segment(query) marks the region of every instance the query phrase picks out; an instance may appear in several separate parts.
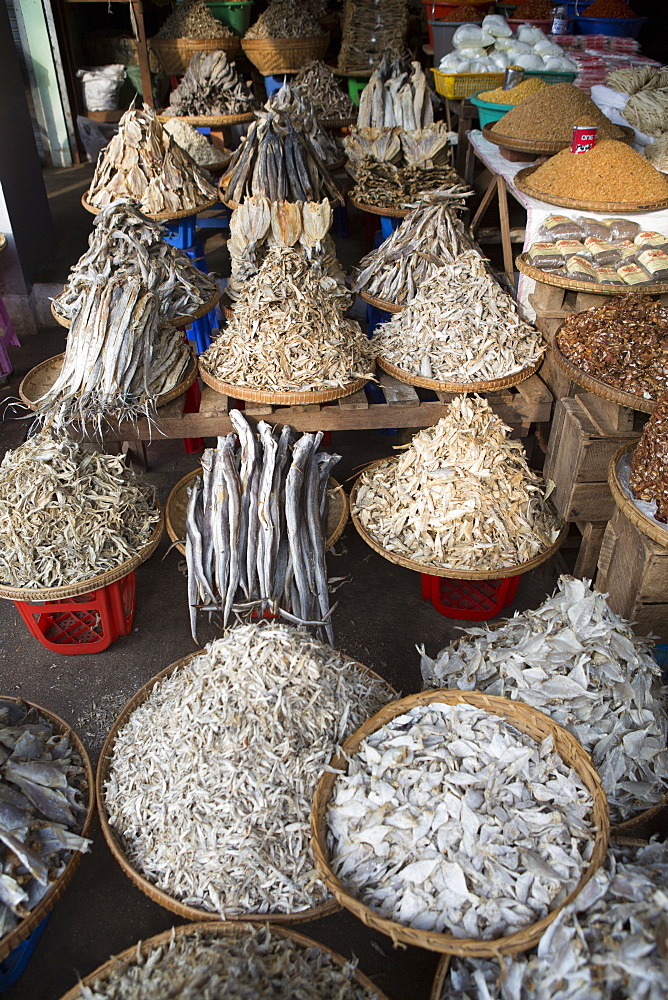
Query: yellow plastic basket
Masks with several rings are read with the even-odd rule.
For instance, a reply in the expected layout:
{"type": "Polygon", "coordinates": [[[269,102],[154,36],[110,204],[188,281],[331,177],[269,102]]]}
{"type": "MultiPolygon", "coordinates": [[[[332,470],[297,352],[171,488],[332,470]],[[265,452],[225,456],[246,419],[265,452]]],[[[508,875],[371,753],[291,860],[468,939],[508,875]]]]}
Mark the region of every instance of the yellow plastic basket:
{"type": "Polygon", "coordinates": [[[481,91],[491,90],[502,86],[504,78],[504,73],[445,73],[432,68],[437,93],[451,99],[458,99],[474,95],[481,91]]]}

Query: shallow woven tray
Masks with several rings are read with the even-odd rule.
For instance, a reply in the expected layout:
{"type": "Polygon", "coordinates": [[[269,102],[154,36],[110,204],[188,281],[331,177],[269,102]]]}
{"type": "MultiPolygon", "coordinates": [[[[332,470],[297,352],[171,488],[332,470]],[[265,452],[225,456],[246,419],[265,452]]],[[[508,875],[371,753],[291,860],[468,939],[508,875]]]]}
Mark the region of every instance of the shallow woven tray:
{"type": "Polygon", "coordinates": [[[619,843],[619,839],[635,837],[639,838],[646,843],[649,837],[645,832],[649,826],[652,830],[656,826],[656,832],[661,832],[663,838],[668,818],[668,794],[655,805],[634,815],[620,823],[611,827],[610,837],[619,843]]]}
{"type": "Polygon", "coordinates": [[[185,122],[194,126],[207,126],[211,127],[220,126],[228,126],[236,124],[240,124],[253,121],[255,117],[254,111],[250,111],[241,113],[224,115],[170,115],[166,114],[164,109],[156,114],[160,122],[167,122],[174,119],[185,122]]]}
{"type": "MultiPolygon", "coordinates": [[[[156,684],[170,676],[179,668],[186,665],[195,657],[202,653],[201,649],[176,661],[151,678],[126,704],[112,725],[100,755],[95,782],[97,803],[102,830],[107,843],[114,857],[130,880],[151,899],[171,912],[187,919],[198,921],[212,921],[217,924],[247,922],[257,923],[288,924],[304,923],[337,911],[340,907],[336,899],[332,897],[318,906],[291,914],[279,913],[259,913],[228,915],[225,919],[212,913],[181,902],[154,885],[134,868],[126,856],[125,850],[110,825],[103,794],[103,787],[108,775],[114,743],[119,732],[127,722],[133,711],[147,699],[156,684]]],[[[381,680],[392,693],[396,694],[392,686],[372,670],[357,661],[352,661],[367,675],[376,680],[381,680]]]]}
{"type": "Polygon", "coordinates": [[[385,706],[344,741],[341,752],[331,761],[331,766],[344,772],[348,770],[348,757],[353,756],[364,739],[394,718],[416,706],[438,701],[451,705],[468,704],[502,717],[518,730],[539,742],[551,735],[554,741],[554,749],[578,774],[593,798],[592,816],[596,829],[592,857],[577,886],[563,901],[540,920],[508,936],[489,940],[466,938],[408,927],[382,917],[348,892],[331,870],[326,839],[326,814],[337,775],[325,772],[321,777],[315,793],[311,818],[311,847],[320,876],[339,902],[368,926],[389,936],[395,945],[399,942],[442,953],[464,956],[468,958],[491,957],[525,951],[537,944],[545,930],[558,914],[582,889],[604,860],[609,836],[608,806],[600,778],[588,755],[573,736],[547,716],[523,703],[474,691],[436,690],[411,695],[385,706]]]}
{"type": "MultiPolygon", "coordinates": [[[[194,312],[186,316],[181,316],[173,318],[166,322],[165,325],[178,328],[179,327],[186,326],[205,315],[215,308],[221,297],[221,293],[218,288],[211,298],[203,304],[194,312]]],[[[59,314],[54,307],[54,302],[52,299],[50,309],[53,317],[59,325],[69,329],[72,324],[72,320],[64,317],[59,314]]]]}
{"type": "Polygon", "coordinates": [[[423,377],[401,369],[379,355],[376,359],[378,366],[389,374],[407,384],[432,389],[436,391],[459,392],[469,392],[498,391],[518,384],[537,372],[544,360],[543,355],[531,365],[513,374],[498,379],[466,383],[458,383],[423,377]]]}
{"type": "Polygon", "coordinates": [[[516,174],[513,182],[518,190],[537,200],[553,205],[578,209],[585,211],[602,212],[632,213],[651,212],[668,207],[668,198],[651,204],[623,203],[608,201],[584,201],[564,196],[559,196],[537,190],[531,184],[530,180],[531,176],[538,167],[534,166],[522,169],[516,174]]]}
{"type": "MultiPolygon", "coordinates": [[[[398,553],[391,552],[383,547],[366,529],[361,523],[356,508],[356,499],[364,471],[355,480],[349,499],[351,520],[361,537],[372,549],[392,563],[417,572],[450,579],[502,579],[527,573],[543,563],[556,553],[568,534],[569,528],[568,522],[564,524],[557,538],[548,549],[523,564],[491,570],[475,570],[453,567],[444,567],[411,559],[398,553]]],[[[386,459],[382,459],[370,464],[365,471],[380,465],[399,462],[399,456],[386,459]]]]}
{"type": "Polygon", "coordinates": [[[247,58],[258,70],[264,76],[296,72],[310,61],[322,59],[327,50],[330,36],[327,31],[319,35],[295,38],[285,38],[241,39],[241,46],[247,58]]]}
{"type": "MultiPolygon", "coordinates": [[[[0,962],[4,960],[21,942],[26,940],[54,907],[68,886],[81,859],[81,852],[74,850],[63,872],[43,898],[13,930],[0,939],[0,962]]],[[[88,838],[93,822],[95,809],[94,774],[88,754],[76,732],[61,718],[53,712],[33,702],[7,695],[2,695],[2,700],[17,702],[21,701],[30,708],[34,708],[52,723],[56,732],[69,735],[71,745],[80,757],[85,771],[88,794],[87,810],[80,835],[88,838]]]]}
{"type": "MultiPolygon", "coordinates": [[[[140,210],[147,217],[155,221],[174,221],[196,215],[211,208],[220,201],[217,194],[215,197],[192,208],[178,212],[167,211],[159,213],[152,214],[145,211],[140,206],[140,210]]],[[[85,193],[81,198],[81,202],[84,208],[93,215],[99,214],[102,209],[96,208],[87,202],[85,193]]]]}
{"type": "Polygon", "coordinates": [[[515,265],[520,272],[540,283],[575,291],[582,291],[592,294],[606,296],[637,294],[661,294],[668,293],[668,282],[660,283],[654,283],[650,282],[631,286],[625,284],[619,285],[601,284],[596,282],[576,279],[566,276],[546,272],[530,264],[526,253],[521,253],[515,260],[515,265]]]}
{"type": "Polygon", "coordinates": [[[313,403],[322,403],[338,399],[351,394],[362,388],[369,379],[365,377],[346,383],[343,387],[329,388],[304,392],[296,392],[274,393],[230,384],[216,378],[201,365],[199,373],[203,381],[213,389],[234,399],[278,405],[297,405],[313,403]]]}
{"type": "MultiPolygon", "coordinates": [[[[185,555],[185,545],[180,541],[185,538],[186,515],[188,500],[187,490],[193,481],[201,475],[203,469],[199,467],[185,476],[173,487],[166,502],[165,515],[167,532],[171,540],[180,553],[185,555]]],[[[334,478],[330,476],[328,489],[331,493],[328,518],[326,548],[331,548],[339,539],[347,523],[349,514],[347,497],[342,487],[334,478]]]]}
{"type": "MultiPolygon", "coordinates": [[[[482,130],[483,137],[494,144],[515,151],[539,154],[554,154],[571,146],[571,138],[564,141],[546,140],[542,141],[523,139],[502,135],[494,130],[492,126],[497,123],[491,123],[484,126],[482,130]]],[[[633,143],[635,135],[633,128],[618,126],[624,132],[623,137],[618,140],[629,144],[633,143]]]]}
{"type": "Polygon", "coordinates": [[[325,128],[332,129],[336,129],[350,127],[356,123],[357,117],[355,116],[349,116],[351,117],[328,118],[319,118],[319,124],[325,128]]]}
{"type": "Polygon", "coordinates": [[[380,216],[394,218],[404,218],[408,216],[413,209],[405,208],[401,208],[381,207],[360,202],[355,199],[350,195],[347,195],[348,200],[351,205],[361,211],[380,216]]]}
{"type": "Polygon", "coordinates": [[[643,533],[660,545],[668,547],[668,525],[657,520],[643,511],[635,500],[631,498],[620,480],[619,475],[622,465],[629,465],[630,455],[636,448],[637,442],[623,445],[616,451],[610,462],[608,473],[608,483],[614,500],[617,506],[627,518],[643,533]]]}
{"type": "Polygon", "coordinates": [[[378,309],[391,313],[400,313],[406,306],[404,305],[400,306],[383,299],[375,297],[362,290],[358,293],[361,299],[378,309]]]}
{"type": "Polygon", "coordinates": [[[646,413],[652,413],[656,407],[656,401],[637,396],[611,386],[596,378],[585,373],[566,357],[560,349],[556,342],[551,349],[551,357],[556,363],[572,380],[582,387],[601,397],[624,406],[646,413]]]}

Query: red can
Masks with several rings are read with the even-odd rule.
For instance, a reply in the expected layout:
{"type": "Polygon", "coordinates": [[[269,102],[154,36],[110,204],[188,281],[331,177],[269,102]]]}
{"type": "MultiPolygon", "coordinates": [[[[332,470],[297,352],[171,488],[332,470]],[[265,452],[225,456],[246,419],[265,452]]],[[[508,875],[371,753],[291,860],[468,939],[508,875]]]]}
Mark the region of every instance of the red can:
{"type": "Polygon", "coordinates": [[[571,152],[576,154],[586,152],[593,148],[596,144],[597,140],[598,127],[594,126],[580,126],[574,125],[573,130],[571,144],[571,152]]]}

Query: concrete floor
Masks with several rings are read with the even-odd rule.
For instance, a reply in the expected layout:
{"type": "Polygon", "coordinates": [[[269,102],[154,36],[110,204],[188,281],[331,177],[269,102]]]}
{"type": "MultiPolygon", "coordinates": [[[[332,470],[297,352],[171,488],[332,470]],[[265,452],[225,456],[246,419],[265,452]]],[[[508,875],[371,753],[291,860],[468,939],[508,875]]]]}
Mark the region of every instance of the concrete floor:
{"type": "MultiPolygon", "coordinates": [[[[188,626],[185,577],[179,570],[180,555],[174,550],[164,558],[168,545],[166,538],[152,559],[137,571],[137,602],[133,633],[97,656],[52,654],[31,637],[12,603],[0,600],[0,691],[32,700],[57,712],[77,729],[95,763],[108,729],[127,700],[158,671],[194,649],[188,626]]],[[[23,977],[4,996],[10,1000],[55,1000],[110,956],[181,921],[143,895],[124,875],[109,851],[96,824],[91,854],[84,856],[71,884],[58,905],[23,977]]],[[[423,643],[432,655],[457,635],[458,623],[444,618],[421,599],[419,576],[384,560],[364,544],[351,526],[347,526],[337,557],[329,556],[330,575],[351,577],[336,595],[339,601],[334,620],[337,647],[380,673],[405,694],[420,690],[419,658],[414,645],[423,643]]],[[[394,949],[389,939],[369,930],[346,911],[297,928],[347,956],[357,955],[360,966],[392,1000],[427,1000],[437,962],[435,956],[419,949],[394,949]]],[[[90,174],[89,166],[50,174],[48,182],[60,243],[49,272],[39,277],[46,281],[61,281],[86,245],[91,220],[78,201],[90,174]]],[[[63,350],[65,330],[47,328],[12,351],[15,371],[10,384],[1,390],[0,455],[24,440],[28,424],[6,412],[1,397],[15,398],[20,378],[39,362],[63,350]]],[[[397,437],[372,431],[333,434],[332,448],[344,457],[335,474],[343,482],[358,465],[390,453],[397,437]]],[[[182,443],[159,440],[148,446],[150,469],[146,478],[156,486],[161,502],[179,478],[198,465],[198,456],[185,454],[182,443]]],[[[522,579],[513,608],[535,607],[554,585],[558,570],[552,561],[522,579]]],[[[371,248],[358,218],[351,217],[352,239],[338,243],[344,266],[371,248]]],[[[207,243],[207,257],[222,271],[221,236],[215,235],[207,243]]]]}

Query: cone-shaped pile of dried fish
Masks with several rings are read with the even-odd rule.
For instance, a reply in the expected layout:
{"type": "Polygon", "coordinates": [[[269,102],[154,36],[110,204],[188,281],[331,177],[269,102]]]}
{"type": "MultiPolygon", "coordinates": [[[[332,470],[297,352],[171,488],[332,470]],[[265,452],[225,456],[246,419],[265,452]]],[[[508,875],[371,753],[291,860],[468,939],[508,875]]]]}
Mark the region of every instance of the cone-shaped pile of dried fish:
{"type": "Polygon", "coordinates": [[[326,194],[337,204],[343,203],[340,191],[328,172],[311,137],[298,123],[294,123],[282,113],[274,111],[260,113],[239,146],[220,184],[223,201],[237,203],[252,195],[262,195],[273,201],[303,202],[321,200],[326,194]]]}
{"type": "Polygon", "coordinates": [[[649,503],[653,501],[657,506],[653,516],[657,521],[668,522],[668,391],[660,397],[655,409],[644,429],[641,439],[633,454],[630,481],[634,497],[649,503]]]}
{"type": "Polygon", "coordinates": [[[281,88],[271,96],[265,105],[266,110],[280,113],[302,132],[307,134],[320,159],[327,165],[335,164],[343,159],[343,152],[336,143],[330,133],[324,130],[319,122],[309,97],[302,94],[289,84],[286,79],[281,88]]]}
{"type": "Polygon", "coordinates": [[[197,52],[191,59],[187,69],[178,86],[170,93],[169,106],[164,113],[179,116],[212,116],[241,114],[250,111],[257,103],[250,87],[238,76],[234,66],[229,63],[225,52],[220,49],[210,52],[197,52]]]}
{"type": "Polygon", "coordinates": [[[86,803],[93,790],[86,788],[86,774],[80,755],[71,747],[69,737],[56,732],[51,721],[21,702],[0,700],[0,742],[3,762],[0,768],[0,939],[11,931],[43,898],[62,873],[74,851],[87,852],[90,842],[80,836],[87,810],[86,803]]]}
{"type": "Polygon", "coordinates": [[[222,37],[232,37],[233,34],[227,25],[213,16],[204,0],[186,0],[186,2],[178,4],[157,33],[156,38],[175,38],[206,39],[222,37]]]}
{"type": "Polygon", "coordinates": [[[356,106],[339,84],[339,80],[329,66],[320,60],[315,60],[305,65],[292,80],[292,87],[302,95],[309,98],[316,114],[322,120],[331,120],[341,118],[355,118],[357,111],[356,106]]]}
{"type": "Polygon", "coordinates": [[[170,896],[211,913],[292,913],[324,903],[328,894],[319,881],[309,851],[309,815],[316,782],[339,742],[392,697],[388,687],[330,648],[293,626],[260,624],[236,627],[155,686],[146,701],[135,709],[120,731],[112,749],[109,772],[103,794],[111,826],[135,868],[170,896]]]}
{"type": "Polygon", "coordinates": [[[197,268],[185,253],[164,241],[165,229],[141,213],[132,199],[119,199],[101,211],[95,218],[89,240],[89,248],[72,268],[64,289],[53,301],[54,310],[61,316],[70,320],[80,311],[91,288],[95,286],[101,294],[103,284],[102,279],[117,278],[139,278],[148,292],[155,293],[160,323],[192,315],[219,291],[215,279],[197,268]]]}
{"type": "Polygon", "coordinates": [[[421,284],[406,308],[380,327],[373,339],[379,356],[411,375],[453,383],[464,384],[506,378],[538,362],[545,348],[541,334],[518,316],[515,302],[488,272],[483,260],[475,250],[468,250],[451,263],[437,270],[421,284]]]}
{"type": "Polygon", "coordinates": [[[327,813],[327,835],[331,868],[348,892],[385,918],[420,930],[450,933],[457,937],[490,940],[510,935],[544,918],[577,886],[593,853],[595,829],[592,796],[575,770],[555,752],[551,735],[541,743],[515,729],[506,719],[470,705],[433,702],[411,708],[365,738],[352,757],[346,774],[336,778],[327,813]]]}
{"type": "Polygon", "coordinates": [[[249,39],[288,38],[300,38],[315,37],[322,34],[322,28],[317,18],[308,5],[300,0],[270,0],[268,7],[245,33],[244,38],[249,39]]]}
{"type": "Polygon", "coordinates": [[[653,642],[636,636],[629,623],[609,609],[604,596],[581,580],[563,576],[555,593],[536,609],[518,613],[498,629],[473,628],[431,660],[422,650],[421,670],[426,685],[479,691],[524,702],[545,713],[572,733],[589,753],[601,777],[613,822],[620,822],[636,812],[657,804],[668,792],[668,715],[660,668],[652,654],[653,642]]]}
{"type": "Polygon", "coordinates": [[[387,48],[403,50],[408,24],[408,6],[405,0],[345,0],[342,29],[342,42],[338,60],[338,69],[347,73],[366,72],[380,62],[387,48]]]}
{"type": "Polygon", "coordinates": [[[333,642],[325,555],[329,504],[328,477],[341,456],[319,451],[322,434],[304,434],[296,442],[291,428],[285,424],[280,434],[274,433],[268,423],[259,421],[257,436],[240,411],[232,409],[229,416],[239,436],[240,447],[234,433],[219,439],[217,449],[207,449],[202,456],[203,476],[190,487],[186,526],[186,551],[191,631],[196,642],[197,607],[219,609],[225,628],[232,613],[271,611],[304,624],[322,622],[328,640],[333,642]]]}
{"type": "Polygon", "coordinates": [[[481,397],[456,397],[439,423],[418,433],[400,459],[386,461],[365,471],[360,477],[355,510],[365,530],[388,551],[428,565],[452,569],[491,570],[520,565],[548,549],[558,536],[561,527],[556,514],[545,499],[543,481],[528,466],[521,441],[509,441],[510,430],[481,397]]]}
{"type": "Polygon", "coordinates": [[[374,350],[357,322],[344,317],[351,303],[350,292],[333,278],[320,272],[315,261],[306,260],[304,254],[288,246],[271,246],[259,271],[247,281],[235,303],[234,315],[200,359],[200,368],[216,378],[235,386],[244,386],[270,393],[302,392],[341,387],[358,379],[372,377],[374,368],[374,350]]]}
{"type": "Polygon", "coordinates": [[[434,119],[431,93],[423,70],[419,62],[404,59],[398,50],[388,49],[361,94],[357,122],[358,128],[368,127],[379,128],[396,126],[408,131],[420,130],[433,123],[434,119]]]}
{"type": "Polygon", "coordinates": [[[143,212],[152,215],[168,212],[193,211],[216,198],[216,190],[188,154],[178,146],[164,130],[153,111],[144,105],[143,110],[131,109],[124,114],[119,123],[119,130],[100,155],[90,187],[84,198],[92,207],[100,209],[121,197],[131,197],[137,199],[143,212]]]}
{"type": "Polygon", "coordinates": [[[471,248],[471,241],[449,200],[441,200],[437,192],[423,200],[378,248],[366,255],[357,266],[358,276],[352,290],[362,291],[396,305],[404,305],[414,297],[418,288],[446,263],[453,263],[460,253],[471,248]]]}
{"type": "Polygon", "coordinates": [[[147,543],[160,517],[155,501],[153,488],[142,484],[126,466],[122,457],[84,451],[83,447],[65,438],[56,438],[50,430],[44,430],[14,450],[6,453],[0,466],[0,581],[3,585],[28,589],[53,587],[84,581],[121,565],[147,543]]]}

